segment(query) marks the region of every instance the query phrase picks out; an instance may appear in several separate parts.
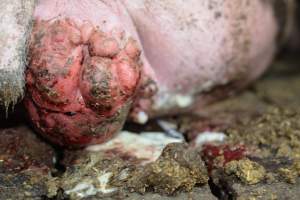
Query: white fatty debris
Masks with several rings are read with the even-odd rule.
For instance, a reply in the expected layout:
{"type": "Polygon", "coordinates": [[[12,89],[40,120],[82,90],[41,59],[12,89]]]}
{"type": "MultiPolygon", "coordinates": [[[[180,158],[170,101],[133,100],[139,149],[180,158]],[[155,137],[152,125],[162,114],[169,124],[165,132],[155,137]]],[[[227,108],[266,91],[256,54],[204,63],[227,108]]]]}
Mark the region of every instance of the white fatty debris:
{"type": "Polygon", "coordinates": [[[196,146],[202,146],[203,144],[215,142],[224,142],[227,136],[224,133],[220,132],[211,132],[207,131],[205,132],[199,133],[196,139],[195,138],[195,142],[196,146]]]}
{"type": "Polygon", "coordinates": [[[137,113],[136,122],[143,125],[147,123],[149,119],[149,116],[143,111],[141,111],[137,113]]]}
{"type": "Polygon", "coordinates": [[[122,131],[114,138],[106,143],[98,145],[94,145],[87,147],[88,151],[96,152],[103,151],[108,151],[113,149],[117,149],[123,153],[127,153],[139,159],[143,160],[142,164],[146,164],[155,161],[160,156],[163,150],[168,144],[173,143],[180,143],[184,141],[183,139],[170,137],[165,134],[166,133],[160,132],[143,132],[139,134],[134,133],[126,131],[122,131]]]}
{"type": "Polygon", "coordinates": [[[98,184],[94,184],[89,182],[84,182],[84,181],[78,184],[73,188],[64,192],[68,195],[75,195],[80,198],[85,198],[87,197],[96,195],[98,193],[106,194],[111,193],[117,191],[117,188],[106,188],[109,186],[107,186],[112,175],[111,171],[107,173],[103,173],[101,176],[97,177],[99,183],[98,184]]]}
{"type": "Polygon", "coordinates": [[[158,125],[166,132],[164,133],[171,137],[180,139],[184,140],[184,137],[182,133],[178,131],[177,130],[178,127],[177,124],[173,123],[163,120],[157,120],[158,125]]]}
{"type": "Polygon", "coordinates": [[[164,89],[160,89],[162,90],[156,95],[153,106],[154,110],[165,110],[173,108],[186,108],[192,105],[194,101],[193,96],[191,95],[186,95],[166,92],[168,91],[164,89]]]}

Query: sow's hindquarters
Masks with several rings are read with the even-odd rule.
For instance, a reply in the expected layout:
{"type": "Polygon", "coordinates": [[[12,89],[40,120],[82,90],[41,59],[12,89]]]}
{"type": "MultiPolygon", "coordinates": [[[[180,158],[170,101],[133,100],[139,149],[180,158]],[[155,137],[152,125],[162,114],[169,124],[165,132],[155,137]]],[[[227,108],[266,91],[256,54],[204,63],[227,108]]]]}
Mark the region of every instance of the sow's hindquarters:
{"type": "MultiPolygon", "coordinates": [[[[32,121],[36,129],[45,137],[54,143],[68,147],[75,146],[79,147],[106,141],[122,127],[132,103],[135,99],[133,107],[134,111],[138,116],[142,113],[151,117],[163,114],[176,113],[180,110],[188,110],[193,103],[203,107],[214,100],[219,99],[243,87],[256,78],[266,69],[273,57],[276,47],[275,41],[278,29],[272,4],[255,0],[248,4],[240,1],[231,1],[216,5],[209,9],[203,4],[193,4],[194,0],[184,2],[176,1],[172,4],[162,1],[154,1],[149,4],[142,4],[137,10],[134,1],[125,1],[118,9],[114,9],[117,4],[112,3],[106,4],[100,1],[73,1],[79,7],[88,2],[95,4],[85,4],[92,11],[87,14],[89,23],[85,24],[84,16],[70,4],[62,4],[59,10],[55,10],[58,2],[48,1],[40,2],[35,13],[37,19],[34,28],[30,45],[30,54],[29,67],[26,73],[26,78],[28,91],[25,101],[32,121]],[[117,21],[126,30],[127,26],[118,10],[123,10],[126,5],[129,13],[135,23],[135,27],[139,34],[139,38],[131,31],[133,38],[121,33],[112,35],[115,31],[104,29],[105,24],[98,25],[94,18],[105,19],[107,27],[114,27],[117,21]],[[147,58],[153,71],[150,76],[156,83],[158,91],[153,97],[144,98],[138,94],[140,81],[146,76],[146,62],[147,58]],[[174,16],[182,5],[185,13],[190,14],[197,18],[196,25],[182,28],[180,20],[174,16]],[[141,56],[137,46],[139,39],[145,52],[145,60],[141,56]],[[223,17],[215,18],[215,9],[219,9],[223,17]],[[98,16],[95,8],[107,14],[98,16]],[[205,21],[207,16],[212,25],[208,27],[205,21]],[[156,34],[156,42],[147,35],[156,34]],[[158,40],[163,48],[157,49],[158,40]],[[49,14],[47,10],[56,11],[49,14]],[[257,38],[257,32],[262,33],[257,38]],[[169,37],[163,37],[165,32],[169,37]]],[[[183,21],[188,22],[188,18],[184,16],[183,21]]]]}

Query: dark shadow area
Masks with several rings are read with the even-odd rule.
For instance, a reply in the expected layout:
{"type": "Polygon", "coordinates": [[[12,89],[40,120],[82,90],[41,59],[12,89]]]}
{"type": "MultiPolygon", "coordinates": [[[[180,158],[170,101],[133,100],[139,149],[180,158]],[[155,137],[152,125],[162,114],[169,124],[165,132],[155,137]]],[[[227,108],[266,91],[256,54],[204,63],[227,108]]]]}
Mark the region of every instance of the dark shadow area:
{"type": "Polygon", "coordinates": [[[18,104],[13,107],[11,105],[6,111],[4,107],[0,107],[0,128],[9,128],[13,127],[26,123],[26,112],[24,106],[22,102],[19,102],[18,104]]]}

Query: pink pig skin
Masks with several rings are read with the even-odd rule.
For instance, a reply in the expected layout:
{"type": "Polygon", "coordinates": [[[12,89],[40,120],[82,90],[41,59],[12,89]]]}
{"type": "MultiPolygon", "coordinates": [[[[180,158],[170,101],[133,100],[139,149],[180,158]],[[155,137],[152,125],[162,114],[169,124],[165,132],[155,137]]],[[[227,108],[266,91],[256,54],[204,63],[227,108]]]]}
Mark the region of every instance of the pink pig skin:
{"type": "Polygon", "coordinates": [[[147,100],[141,101],[138,106],[147,113],[152,116],[167,114],[171,112],[188,111],[192,104],[197,104],[197,108],[203,106],[212,100],[227,95],[238,88],[242,88],[262,74],[270,64],[276,50],[276,38],[278,31],[273,5],[267,1],[254,0],[250,1],[245,0],[217,1],[205,0],[201,1],[195,0],[178,1],[164,0],[139,1],[125,0],[124,3],[127,7],[135,24],[147,58],[154,72],[158,87],[158,93],[151,99],[151,103],[147,100]],[[221,96],[218,91],[216,97],[212,91],[217,88],[227,87],[221,96]]]}

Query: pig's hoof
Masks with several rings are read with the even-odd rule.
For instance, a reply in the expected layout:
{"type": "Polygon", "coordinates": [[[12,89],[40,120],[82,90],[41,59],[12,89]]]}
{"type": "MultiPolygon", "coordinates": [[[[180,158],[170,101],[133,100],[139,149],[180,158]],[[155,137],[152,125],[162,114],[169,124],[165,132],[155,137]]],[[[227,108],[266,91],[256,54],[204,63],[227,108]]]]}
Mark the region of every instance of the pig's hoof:
{"type": "Polygon", "coordinates": [[[56,144],[67,147],[81,147],[92,144],[103,142],[110,138],[122,127],[141,79],[140,52],[134,40],[122,33],[105,33],[101,31],[101,27],[95,27],[87,22],[79,26],[68,19],[60,19],[53,21],[37,21],[34,27],[30,44],[29,66],[26,72],[27,92],[25,103],[34,127],[45,137],[56,144]]]}

